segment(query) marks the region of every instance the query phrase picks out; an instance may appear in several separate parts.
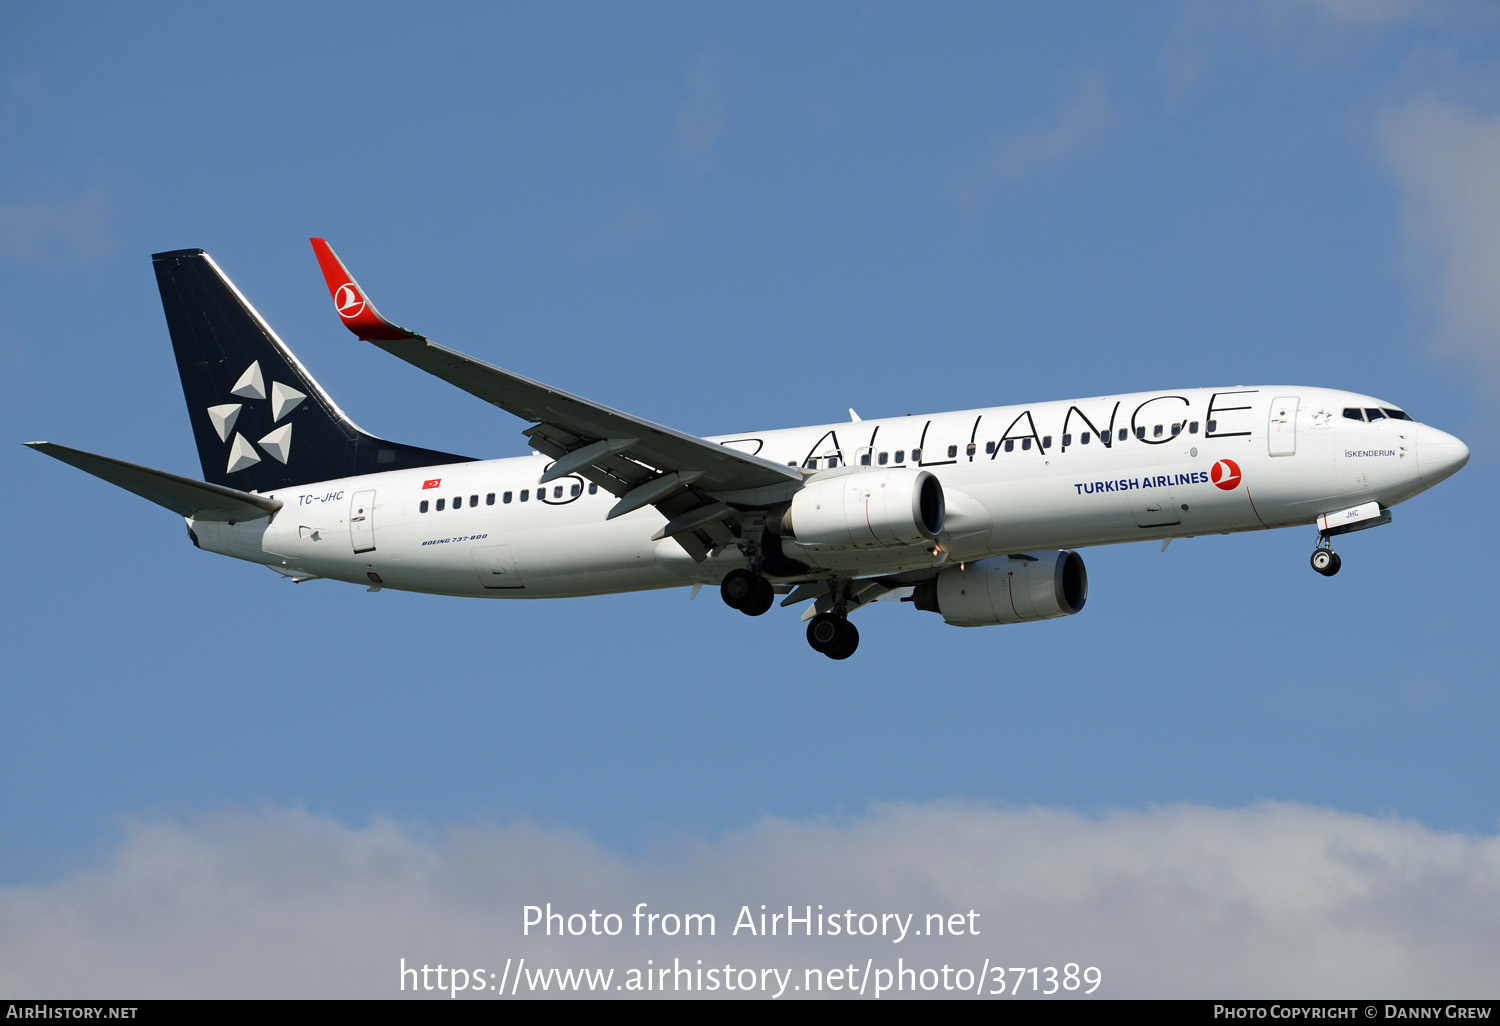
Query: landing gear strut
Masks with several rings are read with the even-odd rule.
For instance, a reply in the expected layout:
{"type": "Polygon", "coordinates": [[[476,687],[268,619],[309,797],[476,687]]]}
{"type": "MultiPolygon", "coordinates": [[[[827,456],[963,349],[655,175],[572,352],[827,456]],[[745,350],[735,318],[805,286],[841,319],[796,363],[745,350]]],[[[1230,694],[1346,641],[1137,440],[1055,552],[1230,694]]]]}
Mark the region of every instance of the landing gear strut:
{"type": "Polygon", "coordinates": [[[759,616],[768,611],[774,602],[775,593],[771,584],[764,577],[745,569],[737,568],[727,573],[721,584],[721,596],[726,604],[750,616],[759,616]]]}
{"type": "Polygon", "coordinates": [[[1331,549],[1331,544],[1328,538],[1320,535],[1319,545],[1311,555],[1310,562],[1313,569],[1321,575],[1330,577],[1338,573],[1341,566],[1341,560],[1338,554],[1331,549]]]}
{"type": "Polygon", "coordinates": [[[813,649],[835,660],[846,659],[855,652],[859,642],[858,630],[844,616],[833,613],[823,613],[812,618],[807,629],[808,642],[813,649]]]}

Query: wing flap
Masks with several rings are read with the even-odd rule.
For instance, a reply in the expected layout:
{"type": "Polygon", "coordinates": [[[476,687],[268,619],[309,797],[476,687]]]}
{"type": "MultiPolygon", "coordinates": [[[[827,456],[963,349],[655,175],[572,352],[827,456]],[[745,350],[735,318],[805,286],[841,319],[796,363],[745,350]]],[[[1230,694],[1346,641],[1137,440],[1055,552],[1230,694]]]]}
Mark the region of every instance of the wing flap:
{"type": "Polygon", "coordinates": [[[706,441],[686,433],[618,411],[483,362],[425,340],[413,337],[400,340],[371,340],[376,346],[506,411],[533,422],[562,428],[580,440],[577,448],[612,438],[633,438],[636,444],[618,454],[663,474],[675,471],[702,471],[701,488],[730,491],[801,482],[801,471],[706,441]]]}

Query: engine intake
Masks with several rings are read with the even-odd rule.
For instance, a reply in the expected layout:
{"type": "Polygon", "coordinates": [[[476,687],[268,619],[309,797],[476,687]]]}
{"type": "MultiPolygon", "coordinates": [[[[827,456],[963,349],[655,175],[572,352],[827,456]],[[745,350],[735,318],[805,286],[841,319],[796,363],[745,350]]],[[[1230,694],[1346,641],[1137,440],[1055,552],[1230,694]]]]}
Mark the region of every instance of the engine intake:
{"type": "Polygon", "coordinates": [[[1082,556],[1068,549],[1040,555],[1036,560],[991,559],[945,569],[915,589],[912,600],[916,608],[939,613],[948,624],[969,627],[1033,621],[1077,614],[1085,605],[1087,593],[1087,575],[1082,556]]]}
{"type": "Polygon", "coordinates": [[[797,492],[782,519],[782,529],[800,545],[838,549],[866,549],[912,545],[936,539],[944,527],[945,505],[941,483],[931,472],[892,469],[838,475],[822,481],[814,479],[797,492]]]}

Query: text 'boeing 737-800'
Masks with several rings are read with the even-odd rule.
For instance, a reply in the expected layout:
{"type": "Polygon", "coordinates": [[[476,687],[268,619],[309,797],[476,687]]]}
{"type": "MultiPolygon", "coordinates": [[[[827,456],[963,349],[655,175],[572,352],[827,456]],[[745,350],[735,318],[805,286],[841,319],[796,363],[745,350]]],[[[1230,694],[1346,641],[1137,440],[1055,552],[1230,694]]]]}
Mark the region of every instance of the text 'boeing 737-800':
{"type": "Polygon", "coordinates": [[[619,411],[444,348],[383,318],[325,241],[311,240],[340,318],[358,337],[528,422],[532,456],[484,460],[373,438],[350,420],[203,250],[155,254],[155,270],[201,462],[202,481],[42,441],[30,446],[185,516],[190,537],[201,549],[263,564],[296,581],[327,578],[382,588],[487,598],[555,598],[711,584],[730,607],[752,616],[803,602],[811,647],[836,660],[853,654],[859,639],[849,615],[875,599],[900,598],[957,626],[997,625],[1072,615],[1086,603],[1087,577],[1078,547],[1316,524],[1312,568],[1329,577],[1340,569],[1333,537],[1390,522],[1390,509],[1463,468],[1470,452],[1458,438],[1419,422],[1388,401],[1325,387],[1268,386],[1148,392],[699,438],[619,411]]]}

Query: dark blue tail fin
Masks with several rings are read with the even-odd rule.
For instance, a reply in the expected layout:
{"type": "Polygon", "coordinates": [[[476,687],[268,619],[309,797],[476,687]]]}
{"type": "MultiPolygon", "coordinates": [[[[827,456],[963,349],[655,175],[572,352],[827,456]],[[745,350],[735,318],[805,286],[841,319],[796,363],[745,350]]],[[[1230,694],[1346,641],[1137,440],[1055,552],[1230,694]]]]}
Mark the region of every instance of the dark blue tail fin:
{"type": "Polygon", "coordinates": [[[197,249],[154,254],[153,262],[206,482],[249,492],[265,492],[348,476],[469,461],[473,458],[386,441],[364,433],[345,415],[205,252],[197,249]]]}

